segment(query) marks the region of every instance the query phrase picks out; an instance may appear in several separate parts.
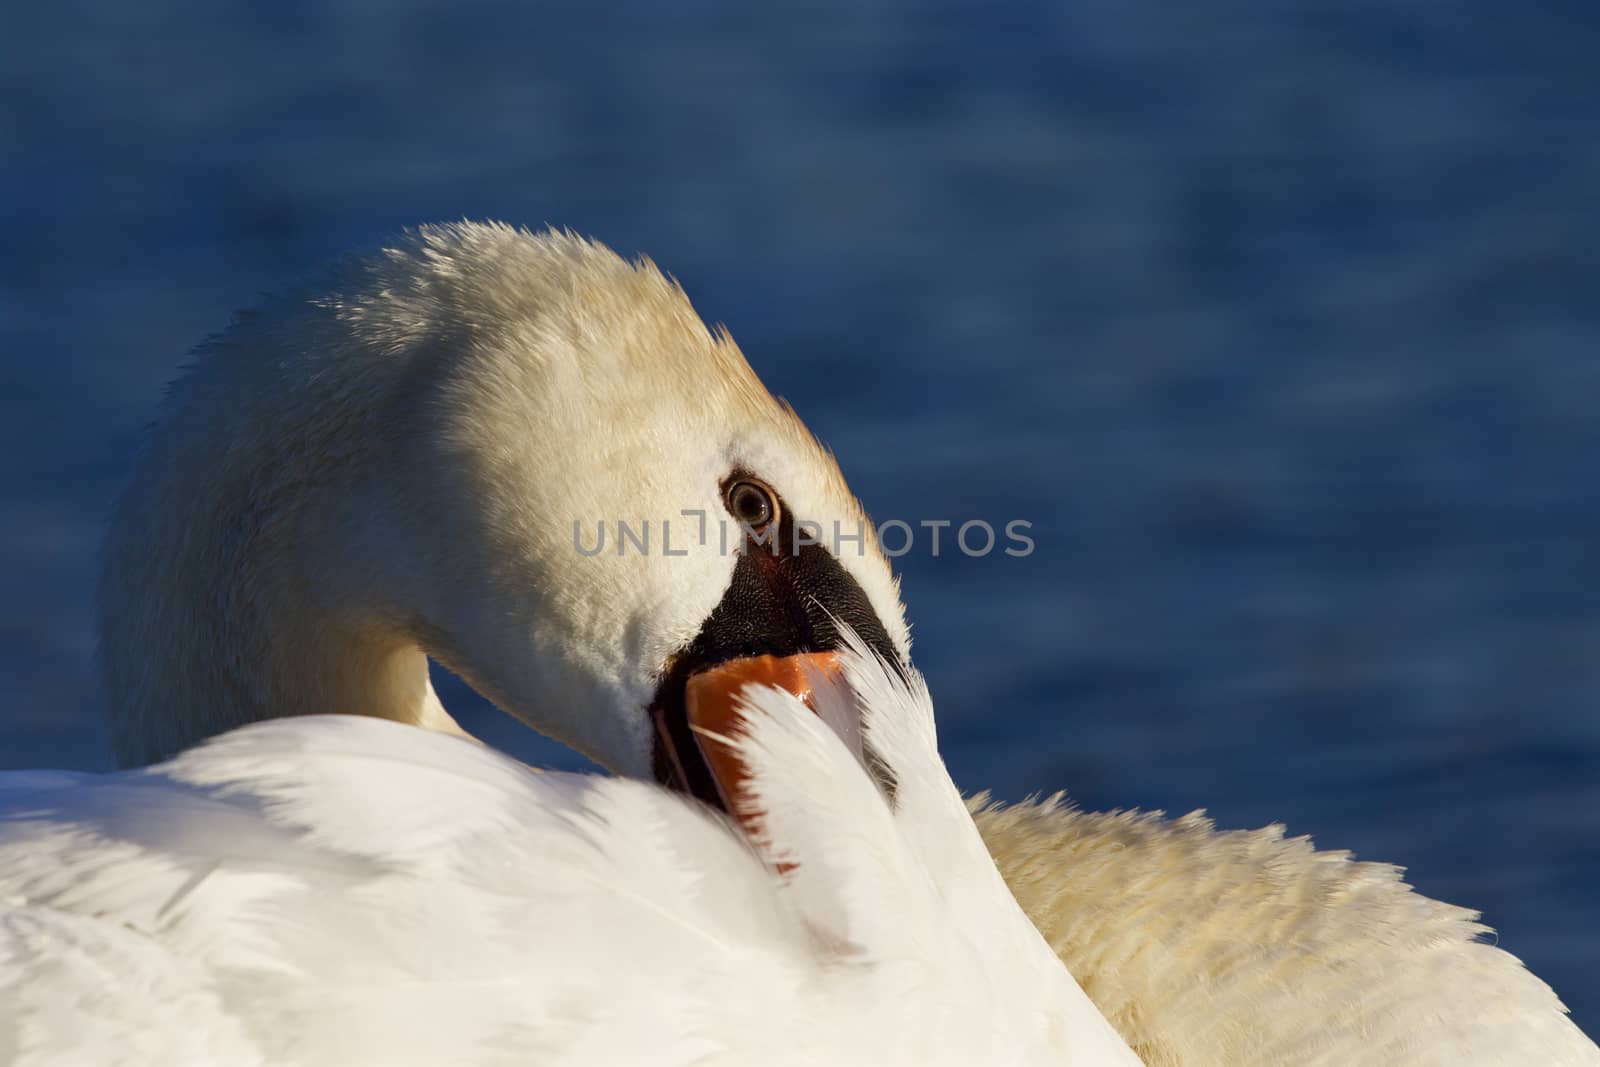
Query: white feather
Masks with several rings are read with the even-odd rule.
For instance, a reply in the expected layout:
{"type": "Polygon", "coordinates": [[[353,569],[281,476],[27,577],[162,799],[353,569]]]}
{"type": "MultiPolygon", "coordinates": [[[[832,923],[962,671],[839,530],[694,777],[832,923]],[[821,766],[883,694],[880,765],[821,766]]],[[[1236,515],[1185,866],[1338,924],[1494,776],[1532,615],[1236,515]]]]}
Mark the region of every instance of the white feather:
{"type": "Polygon", "coordinates": [[[1490,941],[1475,912],[1417,894],[1391,865],[1356,861],[1346,852],[1316,851],[1306,838],[1285,838],[1281,827],[1221,832],[1198,813],[1170,820],[1151,813],[1080,813],[1052,801],[1002,808],[974,800],[977,824],[1017,899],[1095,1002],[1150,1067],[1588,1067],[1600,1067],[1600,1050],[1571,1020],[1555,993],[1513,955],[1490,941]]]}
{"type": "Polygon", "coordinates": [[[874,702],[867,735],[898,781],[943,789],[939,827],[917,825],[927,810],[892,810],[845,744],[793,697],[779,690],[750,691],[740,745],[766,822],[759,854],[726,818],[668,791],[633,780],[534,772],[479,744],[363,717],[311,717],[247,726],[146,771],[0,779],[0,1062],[34,1064],[622,1064],[1137,1064],[1016,907],[981,848],[928,852],[936,835],[976,842],[976,833],[932,746],[925,689],[899,686],[877,662],[856,658],[847,670],[874,702]]]}

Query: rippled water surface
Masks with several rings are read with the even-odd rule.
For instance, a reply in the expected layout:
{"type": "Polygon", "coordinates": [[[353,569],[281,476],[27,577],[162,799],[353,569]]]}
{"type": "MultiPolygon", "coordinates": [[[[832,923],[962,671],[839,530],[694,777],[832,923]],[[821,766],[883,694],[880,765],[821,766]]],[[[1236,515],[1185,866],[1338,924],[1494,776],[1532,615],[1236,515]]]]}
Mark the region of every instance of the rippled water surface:
{"type": "MultiPolygon", "coordinates": [[[[0,766],[108,767],[89,661],[93,555],[103,512],[162,389],[190,346],[258,293],[306,279],[323,260],[417,221],[468,216],[567,225],[655,258],[683,281],[707,318],[727,322],[762,375],[835,447],[854,486],[878,518],[1032,520],[1038,550],[1025,560],[915,551],[901,560],[906,598],[957,780],[1008,797],[1065,787],[1086,807],[1206,808],[1230,828],[1279,821],[1325,845],[1405,864],[1423,892],[1480,908],[1508,946],[1556,986],[1591,1033],[1600,1029],[1600,451],[1600,7],[1575,0],[1512,6],[1432,0],[1337,4],[1226,0],[1185,9],[1133,0],[982,6],[826,2],[756,14],[731,3],[624,4],[545,14],[509,0],[145,5],[66,0],[7,11],[0,54],[0,766]]],[[[450,684],[446,695],[474,727],[532,759],[573,766],[450,684]]]]}

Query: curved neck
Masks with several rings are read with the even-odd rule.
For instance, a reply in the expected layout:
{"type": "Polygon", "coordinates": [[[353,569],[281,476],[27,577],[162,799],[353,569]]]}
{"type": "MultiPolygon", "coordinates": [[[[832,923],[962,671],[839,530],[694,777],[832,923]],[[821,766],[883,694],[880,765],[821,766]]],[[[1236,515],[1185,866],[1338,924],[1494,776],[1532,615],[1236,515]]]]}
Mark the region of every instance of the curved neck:
{"type": "Polygon", "coordinates": [[[108,533],[99,592],[99,663],[108,696],[115,754],[125,766],[153,762],[225,730],[259,719],[322,713],[366,714],[463,734],[437,699],[414,621],[397,615],[382,598],[389,564],[344,548],[360,543],[343,502],[396,463],[392,432],[404,405],[395,401],[416,369],[398,354],[380,364],[355,362],[342,352],[325,313],[312,310],[274,328],[243,322],[217,343],[174,391],[165,421],[153,431],[108,533]],[[300,340],[298,347],[274,343],[285,328],[300,340]]]}
{"type": "Polygon", "coordinates": [[[428,676],[428,657],[410,633],[378,612],[372,599],[354,592],[359,572],[334,575],[335,564],[313,571],[300,569],[295,561],[316,557],[318,541],[298,542],[292,552],[261,551],[261,546],[196,546],[191,539],[161,535],[162,524],[138,524],[137,537],[124,528],[109,556],[102,587],[100,662],[109,692],[115,754],[124,766],[154,762],[228,729],[266,718],[333,713],[370,715],[466,736],[440,702],[428,676]],[[341,611],[340,603],[365,607],[341,611]]]}

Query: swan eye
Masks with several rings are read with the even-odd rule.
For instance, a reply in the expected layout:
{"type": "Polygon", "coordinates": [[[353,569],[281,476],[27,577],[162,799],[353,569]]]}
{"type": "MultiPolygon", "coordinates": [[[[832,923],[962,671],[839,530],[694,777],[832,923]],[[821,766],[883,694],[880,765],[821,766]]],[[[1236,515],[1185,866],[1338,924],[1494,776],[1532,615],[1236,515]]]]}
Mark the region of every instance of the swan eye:
{"type": "Polygon", "coordinates": [[[742,525],[757,532],[772,523],[777,511],[771,491],[759,483],[748,480],[739,480],[728,485],[723,494],[728,512],[742,525]]]}

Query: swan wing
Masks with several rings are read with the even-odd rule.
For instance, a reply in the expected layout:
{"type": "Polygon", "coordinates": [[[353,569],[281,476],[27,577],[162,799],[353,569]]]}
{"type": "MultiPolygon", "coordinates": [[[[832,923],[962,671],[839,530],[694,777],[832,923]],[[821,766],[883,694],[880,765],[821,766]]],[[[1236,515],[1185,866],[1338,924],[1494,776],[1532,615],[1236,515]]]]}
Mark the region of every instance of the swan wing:
{"type": "MultiPolygon", "coordinates": [[[[1062,1063],[1081,1066],[1138,1062],[1073,1011],[1057,1011],[1062,995],[1081,994],[1006,896],[984,902],[923,865],[918,844],[839,738],[788,692],[757,692],[742,744],[757,799],[771,815],[755,845],[719,813],[640,781],[537,772],[470,741],[380,720],[344,716],[278,720],[239,729],[156,767],[111,775],[0,775],[0,1061],[31,1067],[59,1064],[549,1064],[602,1065],[1062,1063]],[[1022,929],[1051,966],[1041,970],[1022,929]]],[[[886,756],[907,778],[936,753],[930,746],[886,756]]],[[[975,833],[959,809],[952,833],[975,833]]]]}
{"type": "Polygon", "coordinates": [[[806,933],[770,890],[770,874],[720,820],[675,796],[636,782],[535,772],[474,743],[376,720],[339,717],[271,722],[237,731],[154,769],[109,775],[0,776],[0,1053],[0,1062],[195,1063],[709,1063],[735,1043],[707,1037],[706,1000],[734,1019],[767,1015],[761,997],[793,997],[801,966],[812,957],[806,933]]]}

